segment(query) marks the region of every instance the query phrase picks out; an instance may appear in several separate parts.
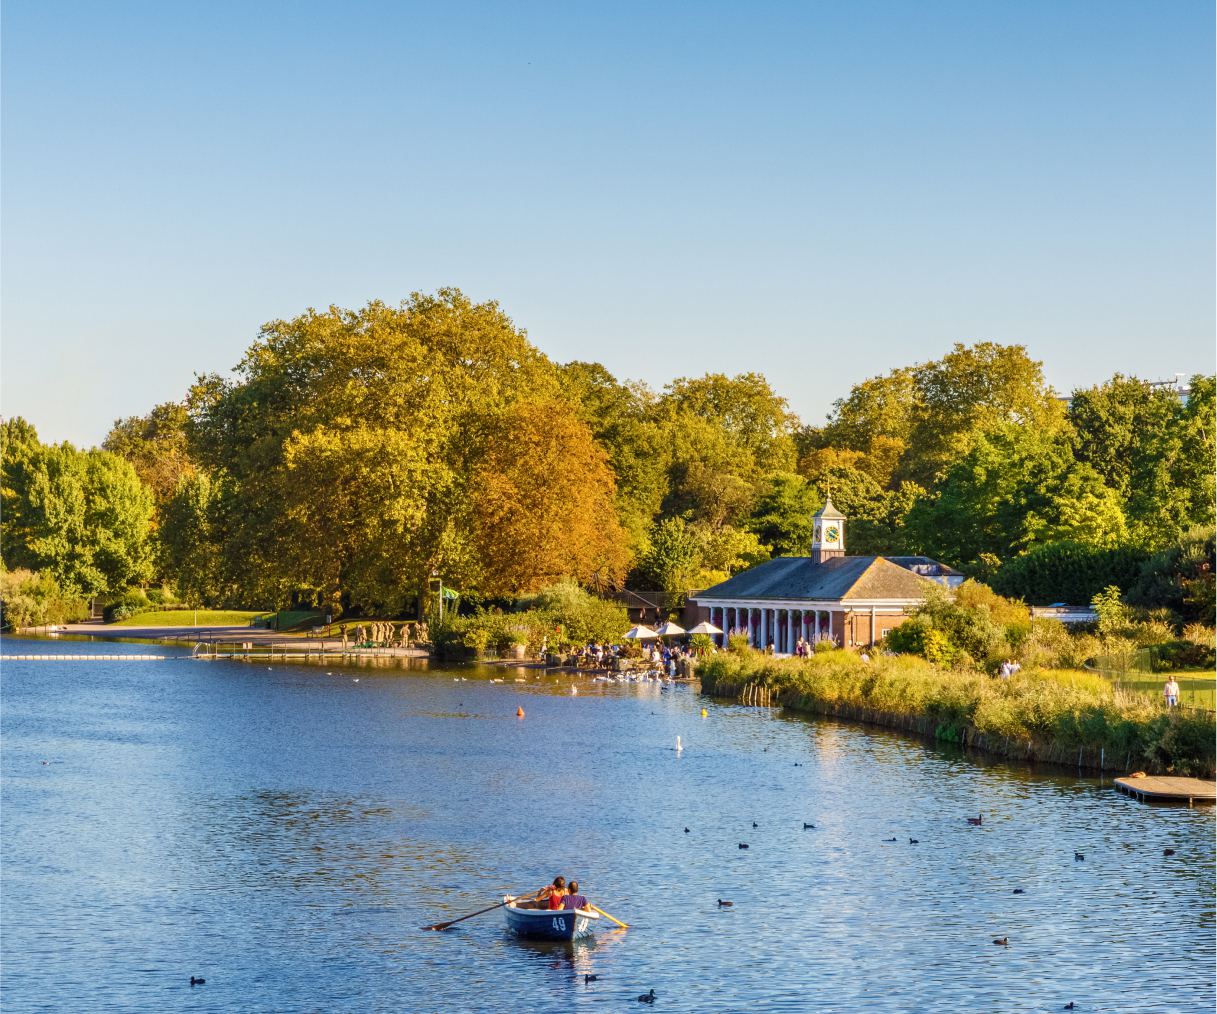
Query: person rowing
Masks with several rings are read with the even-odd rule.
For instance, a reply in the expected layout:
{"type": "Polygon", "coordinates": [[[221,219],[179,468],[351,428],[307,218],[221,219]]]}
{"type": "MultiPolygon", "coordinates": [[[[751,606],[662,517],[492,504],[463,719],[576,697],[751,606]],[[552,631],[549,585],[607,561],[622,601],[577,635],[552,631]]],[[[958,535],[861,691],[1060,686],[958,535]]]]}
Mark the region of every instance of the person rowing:
{"type": "Polygon", "coordinates": [[[556,876],[552,883],[539,889],[531,899],[527,899],[515,902],[517,908],[525,909],[560,910],[563,906],[563,901],[566,895],[566,882],[564,876],[556,876]]]}
{"type": "Polygon", "coordinates": [[[579,885],[577,881],[572,880],[566,889],[566,894],[561,898],[560,907],[564,910],[575,910],[590,911],[590,907],[587,899],[579,893],[579,885]]]}

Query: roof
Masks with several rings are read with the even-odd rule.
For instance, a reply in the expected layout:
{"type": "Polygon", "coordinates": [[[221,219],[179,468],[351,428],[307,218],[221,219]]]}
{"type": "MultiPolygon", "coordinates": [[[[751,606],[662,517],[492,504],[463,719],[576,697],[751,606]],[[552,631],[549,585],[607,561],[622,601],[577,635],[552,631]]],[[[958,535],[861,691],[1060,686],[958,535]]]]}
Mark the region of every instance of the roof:
{"type": "MultiPolygon", "coordinates": [[[[934,582],[887,558],[876,556],[844,556],[829,559],[817,564],[809,557],[780,557],[754,567],[693,596],[695,600],[707,599],[838,600],[902,599],[916,601],[923,600],[934,582]]],[[[934,563],[927,558],[899,558],[934,563]]]]}
{"type": "Polygon", "coordinates": [[[830,496],[828,496],[824,505],[813,517],[828,520],[846,520],[846,516],[838,511],[832,504],[830,496]]]}

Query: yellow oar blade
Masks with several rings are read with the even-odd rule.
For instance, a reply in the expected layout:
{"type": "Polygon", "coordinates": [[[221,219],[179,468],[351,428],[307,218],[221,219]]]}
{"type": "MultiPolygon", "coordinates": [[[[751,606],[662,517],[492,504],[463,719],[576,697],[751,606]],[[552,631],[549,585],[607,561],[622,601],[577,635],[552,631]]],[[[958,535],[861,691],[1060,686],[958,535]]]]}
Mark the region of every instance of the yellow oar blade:
{"type": "Polygon", "coordinates": [[[616,918],[607,912],[595,905],[589,903],[589,907],[619,926],[624,929],[629,929],[628,924],[616,918]]]}

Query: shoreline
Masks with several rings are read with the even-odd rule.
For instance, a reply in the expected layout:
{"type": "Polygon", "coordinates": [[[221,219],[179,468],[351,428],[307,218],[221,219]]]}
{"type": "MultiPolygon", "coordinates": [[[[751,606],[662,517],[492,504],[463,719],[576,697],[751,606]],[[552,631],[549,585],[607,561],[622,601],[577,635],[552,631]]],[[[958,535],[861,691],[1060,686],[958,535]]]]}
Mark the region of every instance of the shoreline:
{"type": "Polygon", "coordinates": [[[707,665],[700,672],[702,694],[743,704],[777,706],[802,714],[846,720],[905,732],[929,741],[954,744],[995,757],[1022,762],[1041,762],[1075,770],[1125,774],[1135,770],[1161,775],[1185,773],[1211,780],[1214,776],[1214,759],[1189,748],[1171,741],[1172,732],[1195,721],[1192,715],[1162,712],[1149,721],[1138,722],[1131,718],[1120,719],[1124,742],[1071,742],[1045,735],[1002,735],[986,731],[957,714],[937,713],[929,706],[920,711],[899,711],[841,698],[841,693],[819,695],[812,689],[785,684],[761,665],[731,676],[715,671],[716,665],[707,665]],[[1153,754],[1166,742],[1178,751],[1168,762],[1153,754]]]}

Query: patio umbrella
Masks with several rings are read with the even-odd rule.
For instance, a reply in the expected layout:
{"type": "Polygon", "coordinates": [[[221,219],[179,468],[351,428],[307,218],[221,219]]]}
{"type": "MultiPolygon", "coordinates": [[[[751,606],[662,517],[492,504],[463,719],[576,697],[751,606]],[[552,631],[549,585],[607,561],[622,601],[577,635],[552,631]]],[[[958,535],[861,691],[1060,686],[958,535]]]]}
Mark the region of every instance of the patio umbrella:
{"type": "Polygon", "coordinates": [[[720,628],[706,621],[702,621],[693,628],[688,631],[689,634],[694,635],[698,634],[713,635],[722,634],[723,632],[720,628]]]}
{"type": "Polygon", "coordinates": [[[683,628],[669,620],[656,629],[657,635],[661,637],[682,635],[686,632],[683,628]]]}
{"type": "Polygon", "coordinates": [[[623,636],[627,639],[634,639],[638,640],[649,639],[656,639],[659,635],[652,629],[644,625],[635,625],[623,636]]]}

